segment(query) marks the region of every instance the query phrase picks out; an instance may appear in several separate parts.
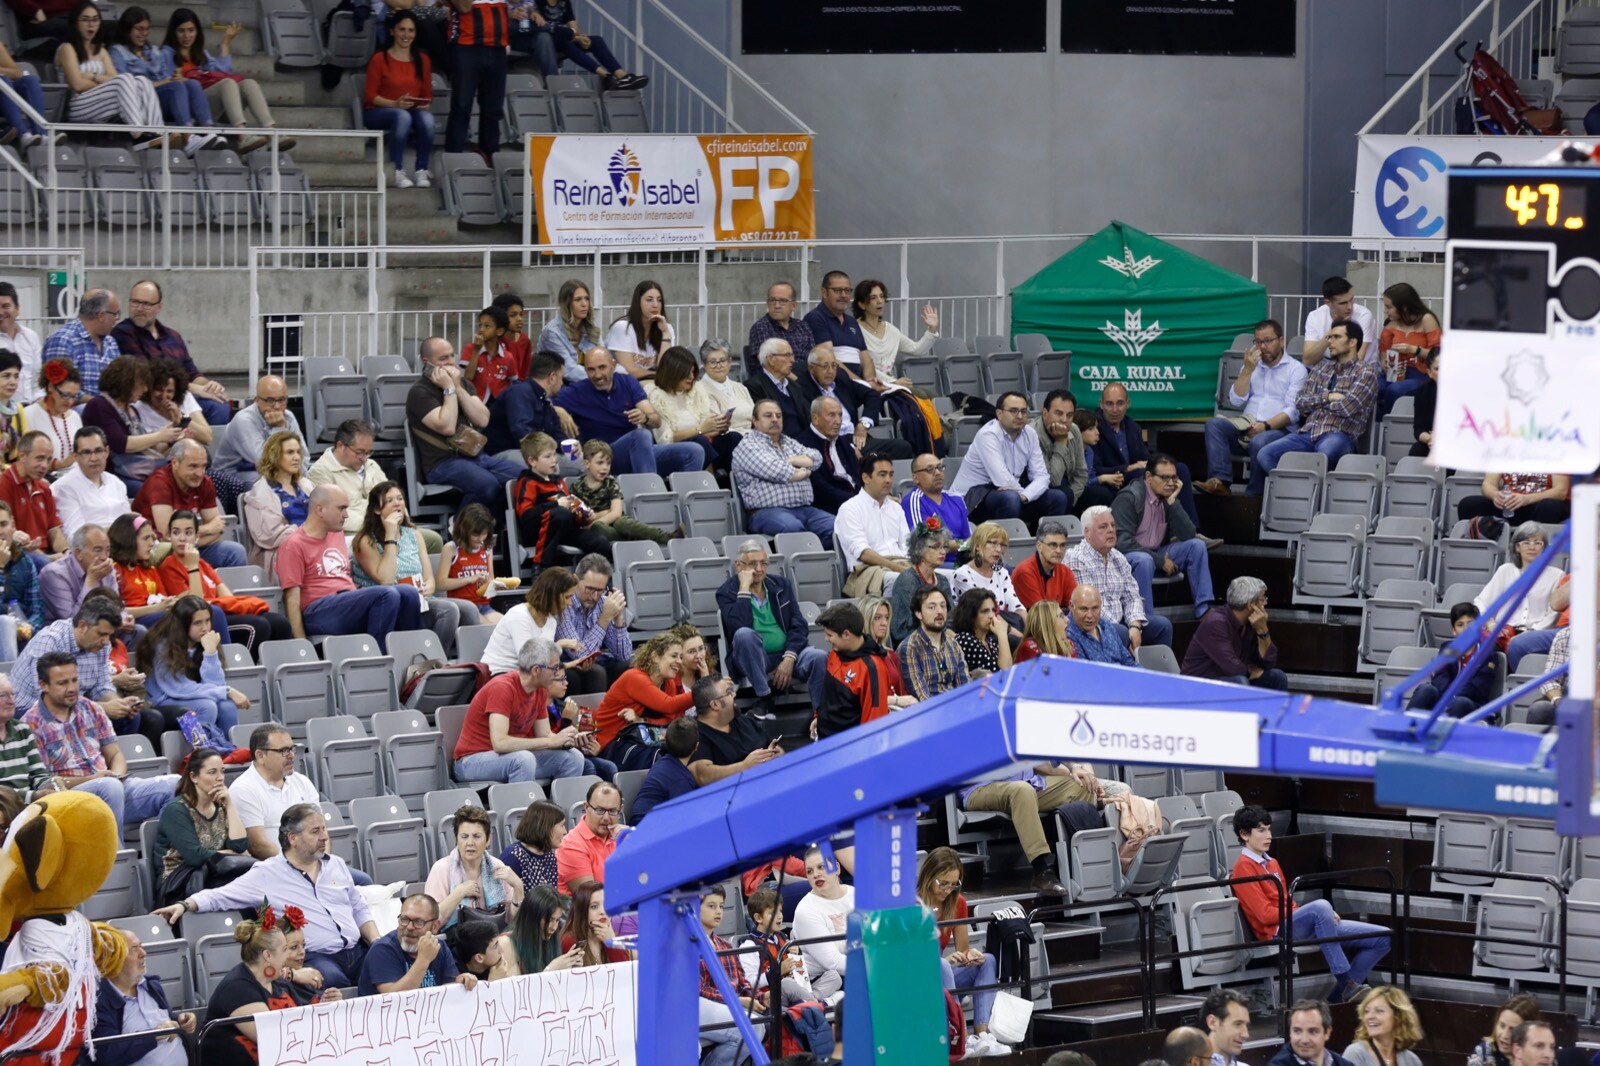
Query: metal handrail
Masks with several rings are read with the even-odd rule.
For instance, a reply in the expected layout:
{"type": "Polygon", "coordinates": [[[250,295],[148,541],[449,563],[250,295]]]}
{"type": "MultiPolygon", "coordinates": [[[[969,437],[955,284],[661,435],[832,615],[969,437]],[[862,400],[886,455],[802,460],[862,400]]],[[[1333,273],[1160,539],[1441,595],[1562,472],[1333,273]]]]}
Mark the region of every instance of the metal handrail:
{"type": "MultiPolygon", "coordinates": [[[[1468,73],[1464,70],[1450,84],[1434,103],[1426,109],[1409,131],[1413,135],[1425,132],[1428,121],[1454,98],[1457,92],[1467,83],[1468,73]]],[[[1503,27],[1495,26],[1492,31],[1489,48],[1491,52],[1497,51],[1500,43],[1525,20],[1537,10],[1544,8],[1549,0],[1530,0],[1527,6],[1515,17],[1503,27]]]]}
{"type": "MultiPolygon", "coordinates": [[[[1234,945],[1213,945],[1181,951],[1157,953],[1155,946],[1155,923],[1150,921],[1147,935],[1141,920],[1141,937],[1147,936],[1144,963],[1151,974],[1158,965],[1193,957],[1213,955],[1234,948],[1252,948],[1266,945],[1286,943],[1283,931],[1288,924],[1288,894],[1281,880],[1274,874],[1262,873],[1243,877],[1230,877],[1163,886],[1150,896],[1149,907],[1153,910],[1165,894],[1217,887],[1230,888],[1235,885],[1262,882],[1269,882],[1277,899],[1279,935],[1269,939],[1255,939],[1234,945]]],[[[1291,979],[1292,955],[1285,949],[1278,952],[1278,977],[1281,998],[1287,1003],[1291,979]]],[[[1146,981],[1142,994],[1143,1023],[1148,1028],[1154,1028],[1156,995],[1153,981],[1146,981]]],[[[1175,922],[1181,918],[1181,908],[1175,908],[1175,922]]]]}
{"type": "MultiPolygon", "coordinates": [[[[102,1037],[91,1036],[82,1041],[59,1049],[62,1053],[83,1050],[102,1045],[152,1037],[158,1038],[169,1037],[182,1040],[187,1044],[192,1041],[197,1045],[200,1034],[189,1034],[180,1029],[158,1028],[109,1035],[102,1037]]],[[[20,1058],[38,1058],[42,1054],[37,1048],[23,1048],[11,1047],[0,1052],[0,1066],[20,1058]]]]}
{"type": "MultiPolygon", "coordinates": [[[[1380,122],[1419,81],[1426,83],[1433,65],[1452,51],[1464,35],[1469,36],[1471,27],[1487,9],[1493,8],[1497,23],[1500,0],[1481,0],[1462,21],[1395,92],[1389,99],[1357,132],[1357,137],[1372,133],[1380,122]]],[[[1428,112],[1426,87],[1424,89],[1421,113],[1424,118],[1428,112]]]]}
{"type": "MultiPolygon", "coordinates": [[[[1371,866],[1299,876],[1288,886],[1290,900],[1302,886],[1309,887],[1323,886],[1330,887],[1349,884],[1352,879],[1374,874],[1380,875],[1387,881],[1389,896],[1389,914],[1392,921],[1397,911],[1398,885],[1394,872],[1386,867],[1371,866]]],[[[1296,946],[1316,946],[1365,938],[1368,934],[1360,933],[1340,934],[1331,937],[1296,939],[1293,932],[1293,921],[1288,921],[1285,928],[1285,952],[1292,957],[1296,946]]],[[[1388,958],[1391,984],[1395,983],[1400,970],[1391,946],[1388,958]]],[[[1392,939],[1397,933],[1403,939],[1408,933],[1408,929],[1389,930],[1392,939]]],[[[1292,992],[1293,972],[1290,968],[1290,991],[1292,992]]],[[[1284,1002],[1294,1002],[1292,994],[1284,1002]]]]}
{"type": "Polygon", "coordinates": [[[1480,934],[1474,929],[1469,932],[1439,929],[1429,931],[1429,935],[1470,940],[1476,943],[1509,944],[1556,950],[1557,956],[1556,974],[1560,1012],[1567,1010],[1567,979],[1568,887],[1558,879],[1551,876],[1498,870],[1487,872],[1481,869],[1430,864],[1415,867],[1406,877],[1404,884],[1404,914],[1406,935],[1402,937],[1402,972],[1405,991],[1411,992],[1411,939],[1410,935],[1412,886],[1417,874],[1428,872],[1523,881],[1546,884],[1555,889],[1558,897],[1558,932],[1556,941],[1537,941],[1530,944],[1526,939],[1480,934]]]}

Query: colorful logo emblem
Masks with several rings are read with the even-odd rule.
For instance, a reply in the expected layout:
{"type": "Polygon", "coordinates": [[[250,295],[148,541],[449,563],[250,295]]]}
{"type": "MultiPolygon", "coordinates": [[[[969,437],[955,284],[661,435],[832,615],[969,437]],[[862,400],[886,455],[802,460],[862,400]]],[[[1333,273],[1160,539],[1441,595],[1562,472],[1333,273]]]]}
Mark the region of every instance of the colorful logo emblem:
{"type": "Polygon", "coordinates": [[[624,144],[610,157],[608,168],[610,182],[621,206],[628,207],[634,206],[641,200],[642,168],[637,155],[624,144]]]}

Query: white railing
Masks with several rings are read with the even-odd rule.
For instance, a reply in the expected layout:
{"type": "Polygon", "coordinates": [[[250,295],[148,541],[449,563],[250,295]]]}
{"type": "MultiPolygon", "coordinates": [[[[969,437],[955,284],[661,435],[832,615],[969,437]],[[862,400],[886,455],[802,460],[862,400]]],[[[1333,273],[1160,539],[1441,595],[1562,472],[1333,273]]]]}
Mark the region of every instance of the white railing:
{"type": "Polygon", "coordinates": [[[84,251],[80,248],[23,247],[0,247],[0,276],[18,284],[21,308],[18,319],[21,324],[35,330],[42,339],[66,322],[76,317],[79,299],[83,291],[85,267],[84,251]],[[49,303],[52,274],[63,275],[53,306],[49,303]],[[29,279],[35,283],[37,295],[28,289],[29,279]]]}
{"type": "Polygon", "coordinates": [[[642,93],[653,133],[813,132],[799,117],[660,0],[590,0],[579,9],[582,27],[601,30],[626,70],[651,77],[653,83],[642,93]]]}
{"type": "Polygon", "coordinates": [[[1402,132],[1414,135],[1451,135],[1456,133],[1454,107],[1457,97],[1473,94],[1466,70],[1459,69],[1448,79],[1435,78],[1433,70],[1462,45],[1467,56],[1480,41],[1514,79],[1524,80],[1541,77],[1541,60],[1554,55],[1559,24],[1571,8],[1594,5],[1598,0],[1531,0],[1519,8],[1514,0],[1482,0],[1358,132],[1358,135],[1402,132]],[[1406,115],[1416,115],[1407,127],[1406,115]]]}
{"type": "MultiPolygon", "coordinates": [[[[887,316],[913,337],[920,335],[919,308],[934,305],[945,336],[1010,335],[1010,289],[1079,244],[1088,234],[821,241],[732,248],[668,246],[631,249],[529,246],[346,248],[345,266],[365,270],[364,298],[353,295],[358,289],[311,265],[322,250],[309,248],[255,249],[251,255],[250,380],[264,372],[280,373],[297,382],[304,357],[340,356],[358,365],[365,356],[412,355],[421,339],[439,334],[461,346],[471,341],[479,311],[497,292],[554,293],[568,277],[589,285],[602,328],[623,313],[633,285],[646,275],[634,258],[670,251],[679,263],[648,270],[663,286],[680,342],[696,349],[703,339],[723,338],[742,351],[751,326],[766,312],[761,299],[769,283],[782,279],[796,285],[801,308],[814,306],[815,280],[823,269],[845,269],[856,283],[869,277],[883,281],[891,295],[887,316]],[[428,270],[466,270],[474,295],[446,308],[405,309],[384,289],[398,261],[428,270]],[[722,295],[735,289],[749,296],[731,300],[722,295]],[[521,266],[526,254],[537,265],[521,266]]],[[[1357,259],[1349,237],[1190,235],[1160,237],[1266,285],[1269,313],[1293,336],[1321,296],[1303,291],[1302,264],[1320,251],[1357,259]]],[[[1381,314],[1381,294],[1398,270],[1430,300],[1438,300],[1444,283],[1441,262],[1394,263],[1380,241],[1377,256],[1351,273],[1361,302],[1381,314]]],[[[529,295],[524,328],[534,336],[556,309],[529,295]]]]}
{"type": "MultiPolygon", "coordinates": [[[[253,248],[264,246],[316,247],[325,255],[342,247],[382,245],[387,239],[386,196],[380,131],[279,129],[227,130],[247,138],[267,137],[270,143],[246,160],[248,175],[230,174],[225,185],[212,186],[172,170],[170,153],[158,152],[159,167],[146,168],[144,153],[129,153],[139,174],[121,174],[101,185],[88,164],[81,174],[63,171],[56,153],[50,151],[39,173],[9,159],[0,170],[0,193],[7,207],[0,215],[0,245],[80,246],[89,268],[246,268],[253,248]],[[349,187],[303,188],[279,166],[280,144],[290,137],[300,142],[302,156],[315,155],[322,161],[348,162],[341,179],[349,187]],[[265,158],[268,166],[259,170],[247,164],[265,158]]],[[[127,126],[111,124],[46,123],[52,135],[128,134],[127,126]]],[[[195,133],[192,127],[165,128],[164,133],[195,133]]],[[[0,78],[0,92],[11,88],[0,78]]]]}

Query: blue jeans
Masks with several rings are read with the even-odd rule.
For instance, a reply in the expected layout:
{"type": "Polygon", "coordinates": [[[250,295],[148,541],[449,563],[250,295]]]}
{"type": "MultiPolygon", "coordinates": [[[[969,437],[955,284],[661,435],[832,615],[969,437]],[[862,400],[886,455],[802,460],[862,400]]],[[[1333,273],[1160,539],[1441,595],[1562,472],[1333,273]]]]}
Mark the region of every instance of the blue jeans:
{"type": "Polygon", "coordinates": [[[566,57],[590,73],[597,73],[601,68],[614,75],[620,64],[602,37],[598,35],[590,35],[590,47],[587,51],[577,44],[574,35],[566,33],[558,35],[566,38],[556,42],[562,49],[566,57]]]}
{"type": "Polygon", "coordinates": [[[1067,513],[1070,505],[1068,498],[1060,489],[1051,488],[1044,491],[1036,500],[1026,501],[1020,492],[1013,490],[990,489],[972,512],[971,518],[974,523],[1007,518],[1020,518],[1033,527],[1044,517],[1067,513]]]}
{"type": "Polygon", "coordinates": [[[99,796],[111,809],[117,821],[119,836],[126,821],[136,823],[159,817],[162,810],[173,798],[180,775],[170,774],[149,778],[128,777],[124,779],[100,778],[77,785],[75,789],[99,796]]]}
{"type": "Polygon", "coordinates": [[[597,776],[609,783],[614,783],[618,770],[616,764],[602,758],[585,756],[583,760],[583,774],[587,776],[597,776]]]}
{"type": "Polygon", "coordinates": [[[1559,627],[1539,630],[1528,630],[1513,637],[1508,644],[1506,652],[1508,672],[1515,673],[1523,658],[1530,654],[1549,654],[1556,636],[1560,631],[1559,627]]]}
{"type": "Polygon", "coordinates": [[[383,586],[370,586],[325,596],[301,608],[304,630],[309,635],[343,635],[372,634],[387,655],[386,635],[392,632],[409,631],[420,628],[420,600],[411,587],[383,586]]]}
{"type": "MultiPolygon", "coordinates": [[[[1163,615],[1151,614],[1147,617],[1141,644],[1172,646],[1173,629],[1171,621],[1163,615]]],[[[1119,634],[1123,642],[1131,647],[1129,630],[1124,624],[1110,622],[1105,622],[1101,624],[1113,627],[1119,634]]]]}
{"type": "MultiPolygon", "coordinates": [[[[1198,537],[1165,545],[1163,549],[1188,580],[1196,609],[1196,617],[1202,617],[1214,597],[1207,548],[1198,537]]],[[[1126,554],[1148,615],[1154,615],[1153,592],[1153,579],[1156,572],[1156,565],[1153,555],[1144,551],[1133,551],[1126,554]]]]}
{"type": "Polygon", "coordinates": [[[324,979],[324,987],[349,988],[356,985],[368,950],[366,944],[358,942],[356,946],[333,953],[306,953],[306,963],[320,972],[324,979]]]}
{"type": "Polygon", "coordinates": [[[514,51],[534,56],[544,78],[558,74],[561,59],[550,27],[542,30],[536,27],[530,32],[521,32],[514,22],[509,38],[509,47],[514,51]]]}
{"type": "Polygon", "coordinates": [[[201,558],[216,568],[243,566],[247,561],[244,547],[235,541],[226,539],[214,542],[200,550],[201,558]]]}
{"type": "Polygon", "coordinates": [[[405,151],[408,141],[414,145],[417,171],[428,169],[435,136],[435,118],[427,108],[409,109],[391,108],[369,108],[364,111],[364,124],[368,130],[384,130],[390,160],[397,171],[403,170],[405,151]]]}
{"type": "MultiPolygon", "coordinates": [[[[1333,470],[1342,457],[1354,451],[1354,442],[1345,433],[1335,431],[1323,434],[1314,441],[1308,433],[1301,431],[1283,437],[1262,449],[1257,456],[1256,463],[1259,467],[1259,475],[1263,480],[1275,468],[1285,455],[1291,452],[1317,452],[1327,457],[1329,471],[1333,470]]],[[[1257,469],[1252,469],[1252,480],[1258,475],[1257,469]]]]}
{"type": "MultiPolygon", "coordinates": [[[[993,985],[996,981],[996,960],[993,954],[985,953],[981,964],[977,966],[966,965],[959,967],[953,967],[945,957],[940,960],[942,980],[944,989],[955,994],[960,989],[970,988],[980,985],[993,985]]],[[[974,1025],[987,1027],[994,999],[994,991],[973,993],[974,1025]]]]}
{"type": "MultiPolygon", "coordinates": [[[[1431,710],[1436,707],[1439,697],[1443,694],[1444,688],[1430,683],[1422,683],[1413,691],[1407,705],[1407,710],[1431,710]]],[[[1477,709],[1477,704],[1469,698],[1457,694],[1446,709],[1446,713],[1452,718],[1460,718],[1470,714],[1477,709]]]]}
{"type": "Polygon", "coordinates": [[[576,777],[584,773],[584,756],[579,750],[570,748],[557,748],[537,751],[521,750],[503,754],[487,751],[463,756],[454,760],[454,773],[457,781],[486,780],[504,783],[525,783],[544,779],[576,777]]]}
{"type": "Polygon", "coordinates": [[[1296,940],[1362,933],[1369,934],[1361,939],[1322,944],[1321,948],[1330,971],[1338,980],[1360,985],[1378,962],[1389,952],[1391,931],[1380,926],[1338,919],[1327,900],[1316,900],[1298,908],[1291,916],[1292,930],[1296,940]]]}
{"type": "Polygon", "coordinates": [[[461,489],[463,494],[462,507],[476,502],[486,507],[492,515],[503,515],[505,511],[505,485],[519,476],[521,467],[483,452],[475,457],[457,455],[441,460],[428,472],[426,480],[431,484],[452,486],[461,489]]]}
{"type": "Polygon", "coordinates": [[[825,548],[833,548],[832,534],[835,520],[834,515],[813,506],[796,508],[764,508],[747,513],[747,526],[751,532],[766,535],[809,531],[817,535],[825,548]]]}
{"type": "MultiPolygon", "coordinates": [[[[698,1025],[724,1025],[728,1027],[701,1031],[700,1037],[710,1044],[701,1062],[701,1066],[734,1066],[751,1060],[739,1029],[727,1024],[733,1020],[730,1008],[718,1001],[698,997],[698,1025]]],[[[752,1021],[754,1028],[758,1036],[765,1033],[764,1025],[758,1021],[752,1021]]],[[[743,1010],[741,1006],[735,1004],[736,1009],[743,1010]]]]}
{"type": "Polygon", "coordinates": [[[478,148],[490,158],[499,149],[501,120],[503,116],[508,59],[507,50],[502,47],[455,44],[451,50],[454,68],[451,103],[447,122],[446,151],[465,152],[471,121],[472,107],[475,97],[479,104],[478,148]]]}
{"type": "MultiPolygon", "coordinates": [[[[759,698],[772,694],[768,673],[777,667],[784,653],[766,653],[761,637],[754,629],[745,628],[734,631],[725,656],[725,665],[736,680],[742,678],[750,683],[759,698]]],[[[805,684],[814,706],[821,706],[827,674],[826,669],[827,654],[818,649],[807,647],[800,652],[793,669],[793,681],[805,684]]]]}
{"type": "Polygon", "coordinates": [[[1276,668],[1270,668],[1265,670],[1259,678],[1252,680],[1246,675],[1236,675],[1221,679],[1234,684],[1271,689],[1287,692],[1288,680],[1285,672],[1276,668]]]}
{"type": "Polygon", "coordinates": [[[650,431],[641,427],[628,432],[611,442],[614,454],[613,473],[657,473],[664,479],[673,472],[705,470],[708,461],[703,448],[691,441],[662,445],[656,444],[650,431]]]}
{"type": "Polygon", "coordinates": [[[1420,389],[1423,382],[1428,380],[1426,374],[1412,367],[1407,367],[1405,375],[1400,381],[1394,382],[1380,381],[1377,404],[1377,415],[1380,419],[1391,411],[1396,401],[1401,397],[1413,394],[1420,389]]]}
{"type": "Polygon", "coordinates": [[[169,84],[155,86],[155,91],[165,118],[175,126],[210,126],[214,124],[213,116],[199,80],[183,79],[169,84]]]}
{"type": "Polygon", "coordinates": [[[1248,444],[1242,442],[1240,433],[1229,419],[1219,416],[1209,421],[1205,428],[1205,441],[1207,457],[1207,476],[1228,483],[1232,481],[1232,456],[1250,456],[1248,494],[1261,495],[1264,489],[1264,475],[1258,472],[1257,458],[1262,448],[1286,436],[1287,430],[1267,430],[1250,439],[1248,444]]]}
{"type": "MultiPolygon", "coordinates": [[[[8,125],[22,134],[32,134],[41,135],[45,132],[38,124],[27,118],[18,106],[6,95],[0,93],[0,117],[4,117],[8,125]]],[[[40,80],[36,76],[29,74],[21,78],[7,80],[12,87],[42,117],[45,113],[45,105],[40,80]]]]}

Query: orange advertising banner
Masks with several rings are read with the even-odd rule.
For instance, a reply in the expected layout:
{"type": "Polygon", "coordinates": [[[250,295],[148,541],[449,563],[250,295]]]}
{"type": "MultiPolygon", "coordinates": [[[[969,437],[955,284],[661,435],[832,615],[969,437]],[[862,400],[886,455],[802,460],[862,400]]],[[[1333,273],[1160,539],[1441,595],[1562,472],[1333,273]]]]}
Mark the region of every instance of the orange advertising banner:
{"type": "Polygon", "coordinates": [[[539,243],[556,245],[723,244],[812,240],[816,234],[810,135],[740,134],[736,135],[531,135],[527,142],[539,243]]]}

